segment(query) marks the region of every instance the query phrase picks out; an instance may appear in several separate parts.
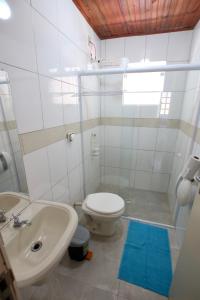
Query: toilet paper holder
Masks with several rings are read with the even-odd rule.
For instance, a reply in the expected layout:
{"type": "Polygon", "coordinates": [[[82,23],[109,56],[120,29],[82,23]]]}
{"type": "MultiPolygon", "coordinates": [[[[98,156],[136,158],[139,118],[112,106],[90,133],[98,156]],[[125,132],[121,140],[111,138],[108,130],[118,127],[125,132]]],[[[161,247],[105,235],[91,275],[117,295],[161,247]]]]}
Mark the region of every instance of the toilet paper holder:
{"type": "Polygon", "coordinates": [[[11,162],[11,158],[9,154],[10,153],[5,152],[1,152],[0,155],[0,172],[4,172],[4,171],[8,170],[9,167],[11,162]]]}
{"type": "Polygon", "coordinates": [[[75,133],[73,132],[69,132],[66,134],[66,138],[68,142],[72,142],[73,141],[75,137],[75,133]]]}

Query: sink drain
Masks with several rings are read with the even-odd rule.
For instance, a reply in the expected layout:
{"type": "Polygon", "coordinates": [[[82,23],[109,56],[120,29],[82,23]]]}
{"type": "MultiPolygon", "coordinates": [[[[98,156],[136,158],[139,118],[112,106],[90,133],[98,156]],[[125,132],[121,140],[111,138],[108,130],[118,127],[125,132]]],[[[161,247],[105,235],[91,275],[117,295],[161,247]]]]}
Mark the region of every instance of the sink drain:
{"type": "Polygon", "coordinates": [[[31,247],[31,251],[35,252],[39,251],[42,247],[42,242],[40,241],[36,241],[38,242],[34,242],[31,247]]]}

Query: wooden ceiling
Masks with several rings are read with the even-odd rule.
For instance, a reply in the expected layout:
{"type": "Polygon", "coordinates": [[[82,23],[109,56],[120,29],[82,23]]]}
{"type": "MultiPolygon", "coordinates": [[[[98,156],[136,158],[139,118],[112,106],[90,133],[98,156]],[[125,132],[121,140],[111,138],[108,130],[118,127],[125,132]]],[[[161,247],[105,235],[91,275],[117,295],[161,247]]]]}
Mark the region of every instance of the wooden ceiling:
{"type": "Polygon", "coordinates": [[[95,31],[100,39],[104,39],[127,36],[152,34],[176,31],[193,29],[200,18],[200,0],[73,0],[73,1],[95,31]]]}

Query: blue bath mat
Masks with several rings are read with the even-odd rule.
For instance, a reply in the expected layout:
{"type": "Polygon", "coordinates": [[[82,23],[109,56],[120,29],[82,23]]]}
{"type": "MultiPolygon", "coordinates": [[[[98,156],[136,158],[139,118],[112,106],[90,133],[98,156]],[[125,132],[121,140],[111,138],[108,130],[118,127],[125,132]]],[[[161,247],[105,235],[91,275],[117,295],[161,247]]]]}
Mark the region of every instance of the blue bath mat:
{"type": "Polygon", "coordinates": [[[127,239],[125,243],[118,276],[119,279],[155,292],[164,296],[168,296],[172,277],[172,270],[171,257],[168,234],[168,230],[147,224],[145,224],[135,221],[130,221],[128,229],[127,239]]]}

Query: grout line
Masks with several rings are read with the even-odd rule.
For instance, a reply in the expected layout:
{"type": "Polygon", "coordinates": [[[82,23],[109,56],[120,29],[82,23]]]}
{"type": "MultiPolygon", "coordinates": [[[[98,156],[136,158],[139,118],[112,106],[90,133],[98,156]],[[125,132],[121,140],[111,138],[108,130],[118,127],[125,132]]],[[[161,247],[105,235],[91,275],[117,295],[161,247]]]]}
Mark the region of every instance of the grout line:
{"type": "MultiPolygon", "coordinates": [[[[53,27],[54,27],[55,30],[63,36],[69,41],[84,54],[87,56],[89,54],[84,50],[75,42],[68,36],[65,34],[64,33],[58,26],[53,23],[45,16],[32,5],[32,2],[30,5],[30,8],[40,15],[40,17],[41,17],[49,24],[53,27]]],[[[58,7],[57,8],[58,10],[58,7]]]]}

